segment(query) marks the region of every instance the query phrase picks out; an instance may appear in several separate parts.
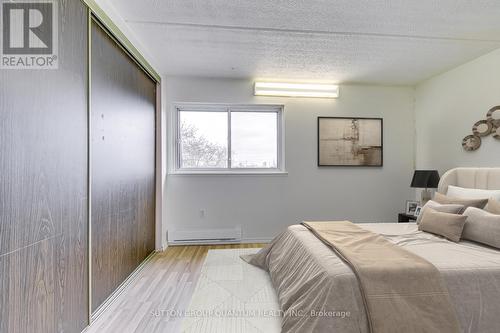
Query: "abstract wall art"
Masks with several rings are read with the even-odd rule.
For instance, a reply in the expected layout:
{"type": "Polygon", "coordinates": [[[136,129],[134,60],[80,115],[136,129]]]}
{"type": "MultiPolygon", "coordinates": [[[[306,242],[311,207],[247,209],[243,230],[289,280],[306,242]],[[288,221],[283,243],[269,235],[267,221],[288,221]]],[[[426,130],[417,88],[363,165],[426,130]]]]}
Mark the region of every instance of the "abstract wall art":
{"type": "Polygon", "coordinates": [[[383,118],[357,118],[335,117],[318,117],[318,166],[364,166],[381,167],[383,164],[383,118]]]}

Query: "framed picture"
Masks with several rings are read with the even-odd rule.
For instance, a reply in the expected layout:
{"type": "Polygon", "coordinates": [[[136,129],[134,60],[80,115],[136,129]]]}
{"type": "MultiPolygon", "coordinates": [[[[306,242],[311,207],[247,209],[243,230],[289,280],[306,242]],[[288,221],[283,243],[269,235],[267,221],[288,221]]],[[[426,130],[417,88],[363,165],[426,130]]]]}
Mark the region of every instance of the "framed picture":
{"type": "Polygon", "coordinates": [[[383,164],[383,118],[358,118],[336,117],[318,117],[318,166],[352,166],[381,167],[383,164]]]}
{"type": "Polygon", "coordinates": [[[413,201],[407,200],[406,202],[406,206],[405,213],[408,215],[414,215],[417,207],[419,206],[419,202],[417,201],[413,201]]]}
{"type": "Polygon", "coordinates": [[[421,206],[417,206],[415,210],[414,216],[418,217],[420,215],[422,207],[421,206]]]}

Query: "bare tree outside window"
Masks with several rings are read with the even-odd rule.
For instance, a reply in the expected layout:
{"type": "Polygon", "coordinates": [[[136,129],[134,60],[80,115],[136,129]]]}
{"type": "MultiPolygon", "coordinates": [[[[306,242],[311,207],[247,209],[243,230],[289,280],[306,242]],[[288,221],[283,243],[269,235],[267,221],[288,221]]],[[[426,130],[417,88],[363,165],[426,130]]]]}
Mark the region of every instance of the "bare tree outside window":
{"type": "Polygon", "coordinates": [[[227,166],[227,148],[219,144],[211,142],[204,136],[200,132],[194,125],[182,122],[180,128],[181,133],[182,157],[182,166],[188,168],[223,168],[227,166]]]}

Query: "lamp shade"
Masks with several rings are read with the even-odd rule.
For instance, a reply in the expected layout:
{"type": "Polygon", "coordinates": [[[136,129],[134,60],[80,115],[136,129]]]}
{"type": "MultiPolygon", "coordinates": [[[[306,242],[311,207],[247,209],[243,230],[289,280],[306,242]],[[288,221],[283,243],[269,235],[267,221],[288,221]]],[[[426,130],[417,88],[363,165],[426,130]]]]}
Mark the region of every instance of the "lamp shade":
{"type": "Polygon", "coordinates": [[[416,188],[437,188],[440,178],[439,174],[437,170],[415,170],[411,184],[411,187],[416,188]]]}

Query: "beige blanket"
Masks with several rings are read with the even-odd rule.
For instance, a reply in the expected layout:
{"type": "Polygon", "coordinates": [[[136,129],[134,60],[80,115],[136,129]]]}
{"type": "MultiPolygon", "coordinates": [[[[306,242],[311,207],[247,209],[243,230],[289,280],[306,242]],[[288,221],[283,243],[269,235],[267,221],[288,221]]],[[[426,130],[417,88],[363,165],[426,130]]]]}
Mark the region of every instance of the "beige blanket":
{"type": "MultiPolygon", "coordinates": [[[[327,246],[302,226],[290,226],[284,233],[274,239],[270,245],[251,258],[246,258],[246,260],[269,271],[273,284],[277,292],[283,313],[282,332],[369,332],[369,325],[367,320],[369,316],[365,308],[359,284],[351,269],[327,246]]],[[[458,331],[453,310],[447,302],[444,316],[441,308],[435,309],[431,306],[414,312],[401,297],[402,308],[392,309],[384,312],[392,316],[380,319],[381,324],[373,323],[373,331],[378,332],[404,331],[415,332],[443,332],[458,331]],[[392,329],[393,325],[400,325],[403,320],[394,317],[394,313],[404,312],[404,317],[410,317],[409,321],[404,320],[404,327],[392,329]],[[428,328],[429,323],[440,316],[438,325],[428,328]],[[447,328],[442,328],[443,322],[448,322],[447,328]]],[[[475,307],[473,302],[471,308],[465,303],[459,303],[464,305],[463,310],[469,312],[459,317],[469,333],[471,328],[487,328],[484,332],[495,328],[496,316],[488,317],[486,313],[481,313],[481,317],[487,321],[475,322],[476,313],[469,310],[475,307]]],[[[415,234],[422,234],[413,227],[407,237],[395,236],[394,240],[401,246],[413,245],[420,246],[421,241],[416,241],[415,234]]],[[[375,227],[410,227],[410,225],[374,224],[374,229],[378,231],[375,227]]],[[[418,287],[423,282],[412,278],[407,284],[418,287]]],[[[384,278],[384,270],[375,270],[380,280],[384,278]]],[[[423,245],[435,247],[426,237],[423,245]]],[[[352,244],[362,247],[363,241],[352,244]]],[[[481,300],[490,302],[484,295],[481,300]]],[[[370,317],[376,315],[369,309],[370,317]]],[[[490,303],[485,304],[485,308],[490,308],[490,303]]],[[[437,287],[443,287],[441,280],[437,287]]],[[[465,289],[461,288],[456,290],[461,292],[465,289]]],[[[492,298],[491,305],[495,305],[492,298]]],[[[389,235],[384,234],[384,239],[389,235]]],[[[477,280],[477,276],[471,275],[477,280]]],[[[404,285],[398,287],[404,289],[404,285]]],[[[414,291],[413,287],[408,290],[414,291]]],[[[433,239],[437,237],[428,236],[433,239]]],[[[490,284],[485,286],[495,286],[490,284]]]]}
{"type": "Polygon", "coordinates": [[[447,291],[439,272],[432,264],[418,256],[388,241],[381,236],[365,229],[359,227],[348,221],[337,221],[335,222],[304,222],[303,224],[321,240],[331,247],[352,269],[360,283],[360,288],[363,298],[369,326],[372,332],[459,332],[456,316],[447,291]]]}

